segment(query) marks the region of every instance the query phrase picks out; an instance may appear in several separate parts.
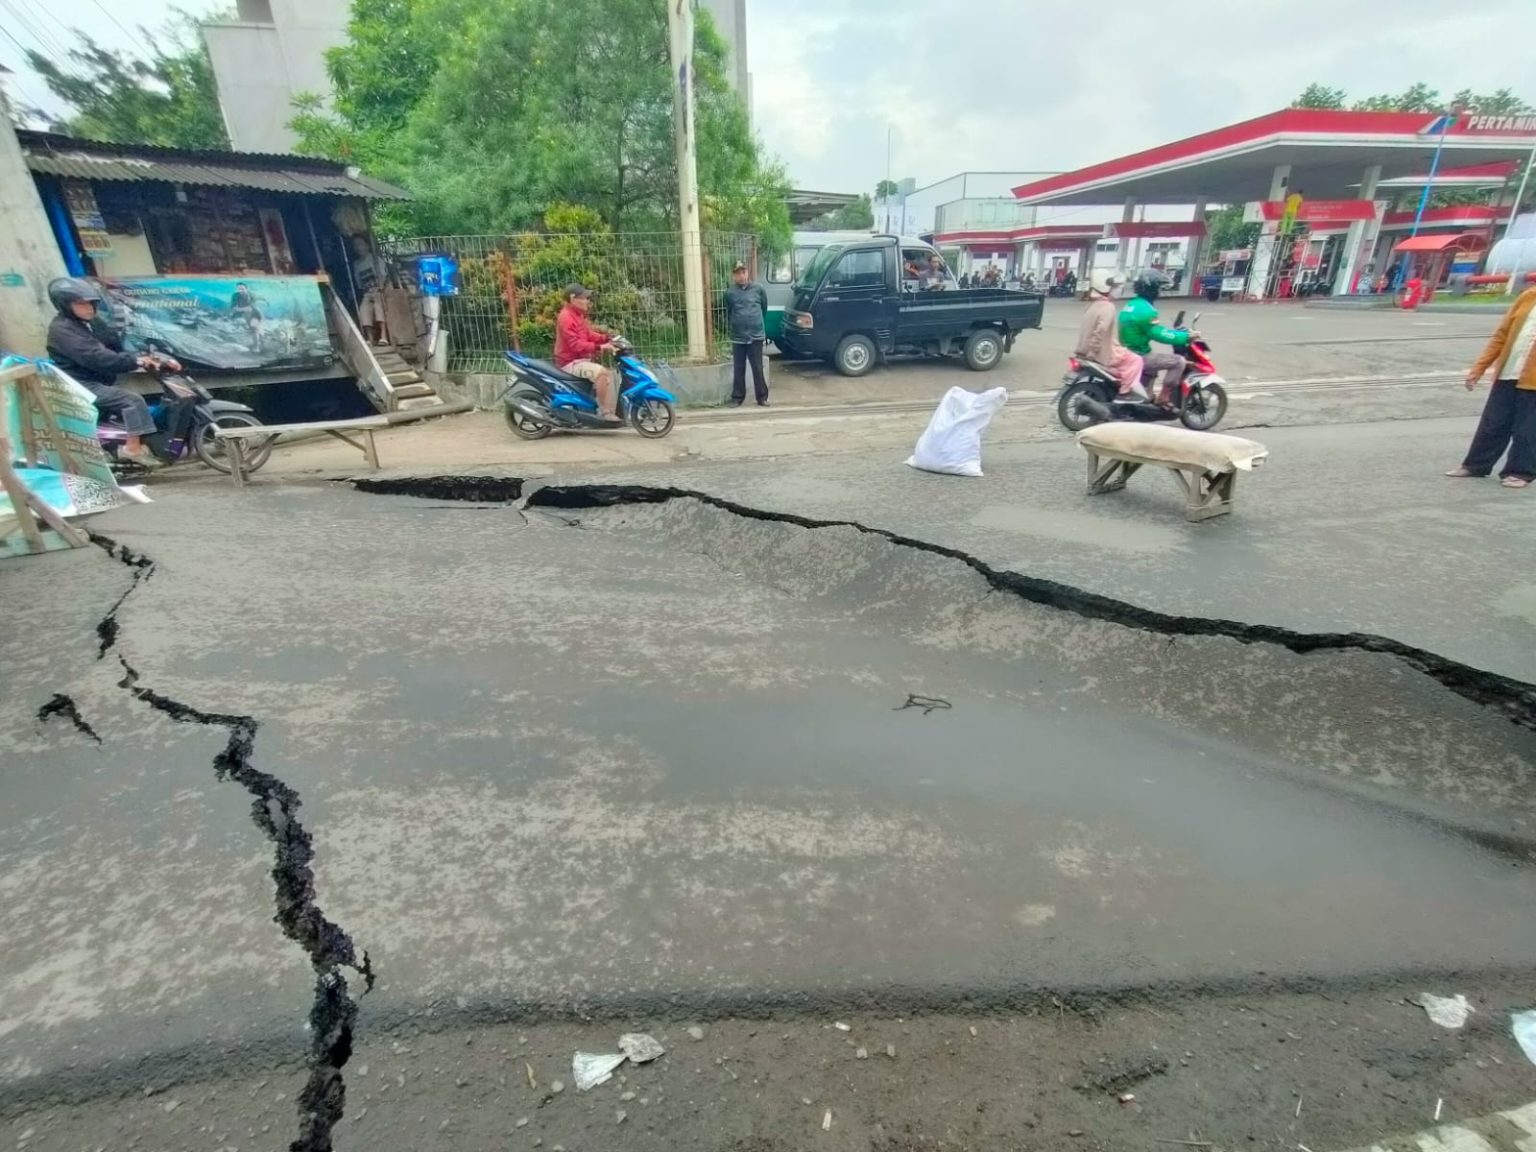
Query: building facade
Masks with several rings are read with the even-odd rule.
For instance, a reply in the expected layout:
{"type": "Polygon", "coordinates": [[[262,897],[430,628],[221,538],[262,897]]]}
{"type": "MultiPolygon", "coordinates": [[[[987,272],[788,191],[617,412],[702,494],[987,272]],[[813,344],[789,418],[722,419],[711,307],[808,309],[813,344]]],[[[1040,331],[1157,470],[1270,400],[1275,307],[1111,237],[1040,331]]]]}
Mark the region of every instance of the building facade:
{"type": "Polygon", "coordinates": [[[348,0],[237,0],[234,18],[203,24],[203,33],[214,72],[221,108],[232,147],[239,152],[284,153],[292,151],[297,139],[287,125],[294,115],[292,101],[297,94],[309,92],[328,98],[332,89],[325,65],[325,51],[346,42],[350,5],[348,0]]]}

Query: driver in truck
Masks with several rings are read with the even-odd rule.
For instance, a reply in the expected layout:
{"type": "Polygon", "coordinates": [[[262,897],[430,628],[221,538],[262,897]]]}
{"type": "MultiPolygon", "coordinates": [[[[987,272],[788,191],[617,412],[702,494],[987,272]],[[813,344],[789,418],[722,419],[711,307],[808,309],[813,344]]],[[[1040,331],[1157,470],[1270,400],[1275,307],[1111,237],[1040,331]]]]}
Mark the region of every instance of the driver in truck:
{"type": "Polygon", "coordinates": [[[1144,379],[1150,384],[1162,373],[1162,385],[1154,397],[1157,404],[1171,405],[1178,384],[1186,368],[1186,360],[1180,353],[1188,347],[1194,333],[1160,325],[1155,302],[1164,284],[1164,278],[1160,273],[1148,271],[1138,275],[1133,284],[1134,295],[1120,311],[1118,324],[1120,343],[1144,361],[1144,379]],[[1169,345],[1173,352],[1153,351],[1153,342],[1169,345]]]}

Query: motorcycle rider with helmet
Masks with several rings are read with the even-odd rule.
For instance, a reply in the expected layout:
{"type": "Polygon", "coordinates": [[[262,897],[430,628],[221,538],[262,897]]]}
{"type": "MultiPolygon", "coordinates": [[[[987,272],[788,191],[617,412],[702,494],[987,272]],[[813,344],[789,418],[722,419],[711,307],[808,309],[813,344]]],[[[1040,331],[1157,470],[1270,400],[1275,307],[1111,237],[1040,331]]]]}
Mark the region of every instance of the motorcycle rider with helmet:
{"type": "Polygon", "coordinates": [[[1120,341],[1126,348],[1142,357],[1144,377],[1150,384],[1160,372],[1163,376],[1162,386],[1154,395],[1156,402],[1164,407],[1172,404],[1176,388],[1187,366],[1186,360],[1180,353],[1188,347],[1195,333],[1166,327],[1159,323],[1155,302],[1166,281],[1160,272],[1146,271],[1138,275],[1133,283],[1134,295],[1120,311],[1118,324],[1120,341]],[[1153,351],[1153,342],[1169,345],[1174,352],[1153,351]]]}
{"type": "Polygon", "coordinates": [[[142,437],[158,430],[144,400],[138,393],[115,385],[119,375],[141,369],[147,370],[157,365],[179,372],[180,366],[175,360],[126,352],[122,350],[120,337],[110,333],[103,335],[92,323],[103,300],[101,290],[85,278],[69,277],[54,279],[48,286],[49,297],[58,312],[47,331],[46,348],[55,366],[90,390],[101,413],[119,418],[126,434],[122,457],[149,469],[161,463],[143,443],[142,437]]]}

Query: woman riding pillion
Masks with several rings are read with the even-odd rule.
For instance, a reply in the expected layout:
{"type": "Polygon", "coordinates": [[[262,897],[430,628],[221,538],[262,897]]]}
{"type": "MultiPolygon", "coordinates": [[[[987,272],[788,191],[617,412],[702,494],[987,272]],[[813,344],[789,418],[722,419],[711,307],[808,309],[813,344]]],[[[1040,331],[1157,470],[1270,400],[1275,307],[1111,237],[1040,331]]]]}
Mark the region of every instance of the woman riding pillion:
{"type": "Polygon", "coordinates": [[[49,326],[46,342],[47,351],[55,366],[91,391],[98,409],[104,414],[118,417],[126,434],[125,445],[119,456],[146,468],[158,467],[160,462],[142,442],[142,437],[158,430],[142,396],[115,384],[119,375],[159,365],[178,372],[181,366],[173,360],[124,352],[116,336],[102,336],[92,324],[103,298],[99,289],[86,279],[70,277],[53,280],[48,287],[49,296],[58,313],[49,326]]]}
{"type": "Polygon", "coordinates": [[[1119,317],[1119,335],[1121,343],[1132,352],[1141,356],[1144,363],[1144,375],[1149,381],[1161,373],[1163,378],[1161,387],[1153,397],[1158,404],[1170,405],[1187,365],[1182,354],[1195,334],[1185,330],[1165,327],[1159,323],[1155,302],[1165,283],[1163,275],[1155,272],[1145,272],[1137,276],[1133,284],[1134,295],[1121,310],[1119,317]],[[1153,351],[1153,342],[1169,345],[1173,352],[1153,351]]]}
{"type": "Polygon", "coordinates": [[[1083,316],[1074,355],[1101,366],[1117,378],[1121,395],[1133,395],[1142,400],[1148,399],[1141,379],[1144,368],[1142,357],[1125,347],[1117,337],[1117,308],[1112,298],[1115,289],[1124,283],[1124,277],[1108,271],[1095,271],[1091,276],[1089,294],[1090,303],[1083,316]]]}

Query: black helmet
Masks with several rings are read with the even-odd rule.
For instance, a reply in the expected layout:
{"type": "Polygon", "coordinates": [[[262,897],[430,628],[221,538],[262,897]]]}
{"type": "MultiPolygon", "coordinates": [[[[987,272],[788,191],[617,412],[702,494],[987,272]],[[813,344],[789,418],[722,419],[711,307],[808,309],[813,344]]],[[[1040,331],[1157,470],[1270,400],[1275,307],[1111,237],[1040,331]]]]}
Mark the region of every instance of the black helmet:
{"type": "Polygon", "coordinates": [[[1144,298],[1149,302],[1155,302],[1160,292],[1166,286],[1167,280],[1159,271],[1146,271],[1139,274],[1134,281],[1133,290],[1137,296],[1144,298]]]}
{"type": "Polygon", "coordinates": [[[50,282],[47,289],[50,300],[61,314],[71,315],[70,306],[73,302],[84,301],[99,305],[103,302],[102,293],[96,285],[86,279],[74,277],[56,278],[50,282]]]}

